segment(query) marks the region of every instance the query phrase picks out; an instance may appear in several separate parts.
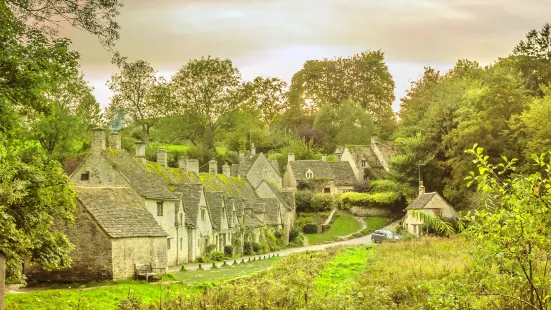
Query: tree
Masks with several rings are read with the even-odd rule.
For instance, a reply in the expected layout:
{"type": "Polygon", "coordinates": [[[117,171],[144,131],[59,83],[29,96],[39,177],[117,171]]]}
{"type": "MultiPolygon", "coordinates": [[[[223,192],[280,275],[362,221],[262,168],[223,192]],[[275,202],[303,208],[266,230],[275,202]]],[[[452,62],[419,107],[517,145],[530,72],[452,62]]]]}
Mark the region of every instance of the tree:
{"type": "Polygon", "coordinates": [[[268,127],[268,128],[272,129],[276,123],[287,109],[287,83],[277,78],[270,78],[256,77],[253,81],[245,83],[243,89],[245,102],[244,104],[259,110],[261,114],[261,118],[268,127]]]}
{"type": "Polygon", "coordinates": [[[104,1],[90,0],[59,1],[39,0],[5,0],[0,3],[0,11],[14,16],[17,21],[33,32],[38,31],[42,33],[57,34],[59,28],[64,22],[68,22],[71,26],[79,29],[83,29],[92,34],[97,36],[101,43],[108,48],[112,47],[119,36],[119,26],[114,19],[119,14],[118,10],[122,7],[122,3],[117,0],[104,1]]]}
{"type": "Polygon", "coordinates": [[[243,94],[240,74],[238,69],[233,66],[231,60],[210,57],[190,61],[181,68],[173,77],[171,81],[174,99],[172,111],[174,116],[181,117],[185,120],[193,120],[192,127],[194,128],[189,138],[193,144],[202,144],[208,149],[214,149],[215,137],[219,128],[221,117],[237,108],[241,101],[239,96],[243,94]]]}
{"type": "Polygon", "coordinates": [[[551,259],[551,219],[548,215],[551,201],[551,152],[531,156],[537,171],[529,176],[515,173],[517,159],[509,159],[503,156],[500,164],[492,164],[492,159],[484,154],[484,150],[476,145],[466,152],[472,156],[478,168],[466,178],[469,186],[474,184],[480,197],[478,209],[466,216],[468,227],[465,234],[477,244],[471,271],[475,284],[472,288],[475,294],[494,296],[494,307],[502,309],[548,309],[551,304],[551,292],[548,284],[551,279],[548,267],[551,259]]]}
{"type": "Polygon", "coordinates": [[[129,63],[126,58],[115,58],[115,62],[118,66],[121,72],[113,74],[107,84],[114,94],[110,101],[112,101],[108,109],[108,114],[111,119],[122,113],[131,120],[142,127],[143,136],[144,142],[148,143],[151,128],[160,116],[164,115],[165,100],[170,100],[164,96],[169,96],[169,92],[165,90],[167,87],[164,82],[156,77],[156,72],[147,61],[139,60],[129,63]]]}
{"type": "Polygon", "coordinates": [[[394,128],[395,118],[391,108],[394,100],[394,82],[384,61],[384,54],[380,51],[371,51],[357,54],[349,58],[326,59],[319,61],[307,61],[302,69],[293,76],[292,82],[289,94],[290,106],[295,107],[309,107],[313,110],[317,109],[324,105],[330,105],[337,106],[348,100],[357,103],[370,113],[382,136],[387,137],[394,128]]]}

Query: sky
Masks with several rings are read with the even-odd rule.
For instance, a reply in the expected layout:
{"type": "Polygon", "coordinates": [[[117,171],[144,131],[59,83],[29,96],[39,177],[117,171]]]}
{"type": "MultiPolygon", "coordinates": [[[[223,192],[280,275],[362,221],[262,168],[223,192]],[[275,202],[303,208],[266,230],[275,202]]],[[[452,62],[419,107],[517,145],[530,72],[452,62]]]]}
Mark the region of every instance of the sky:
{"type": "MultiPolygon", "coordinates": [[[[147,61],[162,75],[168,78],[189,60],[209,56],[229,58],[240,71],[244,80],[251,80],[258,76],[278,77],[288,82],[307,60],[349,56],[368,50],[382,50],[396,85],[393,109],[399,110],[399,99],[404,96],[411,82],[421,77],[425,65],[445,71],[450,70],[458,59],[476,60],[485,65],[510,54],[514,46],[532,29],[540,29],[545,22],[551,22],[551,0],[154,0],[126,0],[117,20],[121,27],[120,38],[115,48],[131,61],[141,59],[147,61]]],[[[111,62],[112,55],[103,48],[94,36],[74,28],[66,28],[61,33],[73,41],[73,48],[81,54],[81,64],[85,77],[94,88],[94,95],[103,107],[109,104],[111,93],[105,84],[117,69],[111,62]]]]}

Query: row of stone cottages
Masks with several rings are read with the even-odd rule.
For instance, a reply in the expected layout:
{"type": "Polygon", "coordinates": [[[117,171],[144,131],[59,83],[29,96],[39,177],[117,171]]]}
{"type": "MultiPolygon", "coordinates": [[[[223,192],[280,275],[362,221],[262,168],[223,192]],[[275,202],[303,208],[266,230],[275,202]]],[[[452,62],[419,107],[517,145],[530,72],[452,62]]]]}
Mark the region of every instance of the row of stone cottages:
{"type": "Polygon", "coordinates": [[[219,175],[217,161],[209,161],[209,173],[200,173],[198,160],[180,157],[177,168],[168,167],[166,150],[158,149],[157,162],[148,162],[145,157],[145,144],[137,143],[134,157],[121,148],[121,139],[118,132],[111,132],[107,149],[105,132],[99,128],[92,132],[92,149],[72,175],[77,198],[76,223],[72,227],[62,227],[75,247],[71,253],[72,267],[58,271],[45,271],[39,266],[27,266],[26,273],[30,280],[67,282],[133,278],[135,264],[151,264],[155,267],[165,267],[190,262],[203,255],[208,246],[222,252],[226,245],[232,245],[235,251],[242,252],[244,242],[260,242],[266,230],[278,231],[287,242],[295,219],[294,192],[282,190],[282,181],[276,163],[268,160],[262,153],[256,154],[254,147],[248,155],[240,154],[240,163],[230,168],[226,163],[219,175]]]}

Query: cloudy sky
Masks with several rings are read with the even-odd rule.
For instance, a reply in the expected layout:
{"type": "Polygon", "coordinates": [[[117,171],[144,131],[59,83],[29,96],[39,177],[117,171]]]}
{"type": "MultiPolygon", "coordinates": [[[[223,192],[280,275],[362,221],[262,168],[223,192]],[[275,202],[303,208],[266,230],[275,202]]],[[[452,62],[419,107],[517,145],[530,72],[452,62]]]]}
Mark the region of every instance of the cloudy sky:
{"type": "MultiPolygon", "coordinates": [[[[240,70],[244,79],[249,80],[259,75],[278,77],[289,82],[306,60],[347,56],[367,50],[383,50],[391,73],[396,83],[396,101],[393,109],[398,110],[399,98],[403,96],[411,81],[420,78],[424,66],[428,65],[444,70],[451,68],[457,59],[466,58],[488,64],[502,56],[507,56],[530,29],[539,29],[547,21],[551,22],[551,0],[162,0],[126,0],[118,20],[121,27],[121,36],[116,48],[131,60],[143,59],[151,63],[161,75],[169,77],[189,60],[208,55],[231,59],[240,70]]],[[[110,92],[105,83],[116,69],[110,62],[111,57],[92,35],[73,29],[66,29],[64,34],[73,40],[73,48],[81,53],[81,63],[85,76],[95,89],[94,93],[102,106],[109,104],[110,92]]]]}

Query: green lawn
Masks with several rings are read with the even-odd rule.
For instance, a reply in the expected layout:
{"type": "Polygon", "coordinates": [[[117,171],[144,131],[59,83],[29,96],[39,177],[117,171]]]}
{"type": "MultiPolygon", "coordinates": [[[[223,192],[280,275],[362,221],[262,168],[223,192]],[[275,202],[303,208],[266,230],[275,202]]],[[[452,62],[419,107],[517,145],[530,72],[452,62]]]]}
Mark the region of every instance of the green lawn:
{"type": "Polygon", "coordinates": [[[115,309],[121,301],[131,295],[141,300],[144,305],[158,302],[161,297],[165,300],[177,295],[187,292],[199,291],[202,286],[209,285],[213,281],[227,280],[258,272],[269,268],[279,261],[279,257],[272,258],[248,263],[239,264],[234,267],[226,267],[217,269],[177,272],[172,274],[175,279],[184,283],[157,285],[134,281],[98,282],[87,284],[61,285],[66,289],[56,289],[38,290],[26,293],[6,295],[6,309],[57,309],[61,310],[70,309],[115,309]]]}
{"type": "MultiPolygon", "coordinates": [[[[209,282],[221,280],[227,280],[265,270],[274,265],[281,257],[273,257],[268,259],[260,260],[248,263],[240,263],[233,267],[227,267],[209,270],[201,270],[180,272],[172,273],[176,279],[191,285],[203,282],[209,282]]],[[[209,263],[204,265],[210,265],[209,263]]]]}
{"type": "Polygon", "coordinates": [[[343,236],[348,235],[357,231],[362,228],[361,224],[353,217],[350,215],[345,213],[339,212],[339,216],[335,219],[329,230],[326,231],[320,234],[305,234],[308,238],[309,245],[318,244],[333,240],[339,236],[343,236]]]}
{"type": "MultiPolygon", "coordinates": [[[[163,148],[168,152],[173,151],[184,152],[192,146],[188,145],[182,145],[172,144],[154,143],[150,143],[151,147],[156,148],[163,148]]],[[[224,154],[228,151],[226,147],[216,147],[216,150],[218,154],[224,154]]]]}
{"type": "Polygon", "coordinates": [[[367,233],[368,234],[378,229],[380,229],[388,225],[392,222],[392,219],[380,217],[366,217],[363,219],[367,226],[365,229],[367,233]]]}

